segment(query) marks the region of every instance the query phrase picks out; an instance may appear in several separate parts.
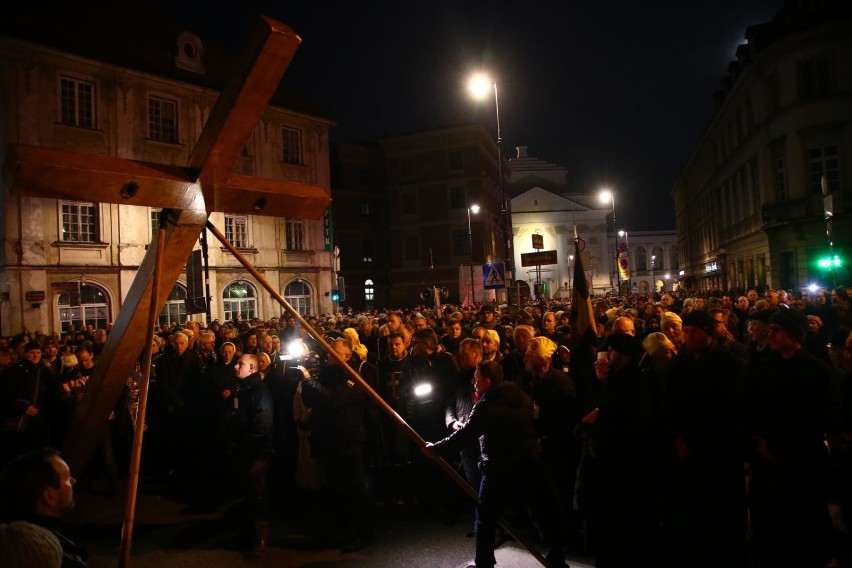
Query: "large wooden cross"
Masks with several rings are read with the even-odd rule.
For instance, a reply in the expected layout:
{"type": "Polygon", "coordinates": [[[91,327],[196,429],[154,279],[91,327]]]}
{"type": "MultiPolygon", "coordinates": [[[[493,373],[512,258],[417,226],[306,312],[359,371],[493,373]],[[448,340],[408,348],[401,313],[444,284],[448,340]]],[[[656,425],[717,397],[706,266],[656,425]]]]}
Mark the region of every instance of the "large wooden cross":
{"type": "MultiPolygon", "coordinates": [[[[319,219],[332,201],[325,189],[315,186],[232,174],[235,164],[276,89],[301,40],[289,27],[263,16],[250,36],[231,80],[220,94],[185,168],[25,145],[12,145],[5,166],[10,193],[16,195],[157,207],[171,210],[164,245],[157,311],[161,309],[212,211],[319,219]]],[[[135,366],[144,344],[153,283],[152,279],[157,248],[156,241],[149,248],[115,321],[84,398],[76,412],[64,450],[72,471],[81,471],[106,428],[109,415],[119,400],[127,378],[135,366]]]]}

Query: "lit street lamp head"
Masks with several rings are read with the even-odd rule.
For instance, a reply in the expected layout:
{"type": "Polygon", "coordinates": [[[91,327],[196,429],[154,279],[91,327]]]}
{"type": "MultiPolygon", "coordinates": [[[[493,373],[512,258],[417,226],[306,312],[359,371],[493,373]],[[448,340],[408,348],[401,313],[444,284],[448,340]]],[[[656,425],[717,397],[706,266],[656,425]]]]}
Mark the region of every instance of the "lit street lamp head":
{"type": "Polygon", "coordinates": [[[489,94],[493,87],[494,83],[490,79],[490,78],[483,74],[477,74],[472,78],[468,84],[468,88],[474,97],[478,99],[483,99],[489,94]]]}
{"type": "Polygon", "coordinates": [[[599,194],[599,198],[602,203],[607,203],[614,202],[614,195],[611,191],[604,189],[599,194]]]}
{"type": "Polygon", "coordinates": [[[480,206],[476,204],[472,205],[471,205],[469,209],[474,214],[478,214],[478,213],[480,210],[480,206]]]}

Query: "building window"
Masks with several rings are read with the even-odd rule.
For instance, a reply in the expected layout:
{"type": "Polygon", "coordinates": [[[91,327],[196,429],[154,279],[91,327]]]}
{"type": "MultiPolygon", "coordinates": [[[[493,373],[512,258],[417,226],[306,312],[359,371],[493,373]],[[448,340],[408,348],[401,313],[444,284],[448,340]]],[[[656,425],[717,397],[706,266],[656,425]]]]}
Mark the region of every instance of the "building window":
{"type": "Polygon", "coordinates": [[[365,295],[365,300],[368,302],[372,302],[374,299],[374,282],[370,279],[365,280],[365,289],[364,287],[365,295]]]}
{"type": "Polygon", "coordinates": [[[635,248],[636,261],[635,270],[642,271],[646,271],[648,265],[647,252],[645,247],[640,246],[635,248]]]}
{"type": "Polygon", "coordinates": [[[73,295],[66,293],[60,294],[58,300],[58,309],[60,324],[60,328],[63,333],[69,331],[72,325],[75,331],[82,329],[91,324],[94,329],[105,328],[111,320],[108,295],[100,286],[81,284],[79,290],[79,295],[73,295]]]}
{"type": "Polygon", "coordinates": [[[61,202],[62,225],[61,242],[97,242],[96,219],[96,208],[94,204],[90,203],[77,203],[61,202]]]}
{"type": "Polygon", "coordinates": [[[400,158],[398,164],[399,162],[399,174],[401,178],[409,178],[414,177],[415,173],[414,163],[412,159],[407,157],[405,158],[400,158]]]}
{"type": "Polygon", "coordinates": [[[665,270],[666,264],[665,260],[664,251],[662,247],[658,245],[654,245],[652,249],[652,259],[651,270],[665,270]]]}
{"type": "Polygon", "coordinates": [[[305,250],[304,243],[304,221],[300,220],[288,220],[286,223],[286,250],[297,251],[305,250]]]}
{"type": "Polygon", "coordinates": [[[775,179],[778,191],[778,197],[779,201],[783,202],[787,200],[788,196],[786,174],[786,166],[784,154],[779,152],[774,157],[774,165],[775,179]]]}
{"type": "Polygon", "coordinates": [[[239,281],[230,284],[225,289],[222,296],[223,302],[223,315],[226,321],[235,321],[239,319],[242,321],[254,319],[257,315],[257,297],[255,287],[244,281],[239,281]]]}
{"type": "Polygon", "coordinates": [[[236,248],[250,248],[248,234],[248,220],[246,215],[239,215],[225,214],[225,235],[227,240],[236,248]]]}
{"type": "Polygon", "coordinates": [[[800,99],[807,99],[830,94],[831,90],[831,78],[829,60],[824,58],[815,58],[801,62],[798,67],[798,81],[799,95],[800,99]]]}
{"type": "Polygon", "coordinates": [[[374,256],[374,244],[372,240],[363,240],[363,263],[372,263],[374,256]]]}
{"type": "Polygon", "coordinates": [[[95,96],[95,87],[93,83],[79,80],[63,76],[60,80],[60,120],[63,124],[94,129],[95,123],[95,96]]]}
{"type": "Polygon", "coordinates": [[[187,321],[187,315],[186,304],[187,294],[186,290],[182,285],[176,284],[173,288],[158,318],[159,325],[161,329],[166,329],[173,323],[181,325],[187,321]]]}
{"type": "Polygon", "coordinates": [[[401,193],[400,192],[401,207],[402,215],[416,215],[417,211],[417,196],[415,192],[411,191],[406,191],[401,193]]]}
{"type": "Polygon", "coordinates": [[[745,119],[746,123],[745,126],[747,132],[751,132],[755,123],[754,111],[753,104],[751,97],[747,97],[744,103],[745,119]]]}
{"type": "Polygon", "coordinates": [[[365,201],[361,203],[361,215],[364,216],[369,216],[372,214],[371,203],[372,202],[366,201],[365,201]]]}
{"type": "Polygon", "coordinates": [[[302,152],[301,131],[299,130],[287,127],[282,127],[282,161],[287,164],[302,165],[302,152]]]}
{"type": "Polygon", "coordinates": [[[302,316],[307,316],[312,314],[312,291],[309,283],[301,279],[297,279],[288,284],[285,288],[284,293],[285,300],[302,316]]]}
{"type": "Polygon", "coordinates": [[[153,140],[171,143],[179,143],[178,130],[177,101],[172,100],[155,97],[149,97],[148,106],[149,115],[148,119],[149,125],[149,138],[153,140]]]}
{"type": "Polygon", "coordinates": [[[454,230],[452,234],[452,250],[454,256],[463,256],[467,257],[471,255],[470,242],[470,236],[466,230],[454,230]]]}
{"type": "Polygon", "coordinates": [[[460,171],[464,169],[463,151],[450,151],[448,157],[448,163],[449,171],[460,171]]]}
{"type": "Polygon", "coordinates": [[[777,112],[780,107],[780,91],[777,76],[773,75],[767,78],[767,89],[768,105],[770,114],[777,112]]]}
{"type": "Polygon", "coordinates": [[[465,209],[467,206],[467,193],[465,188],[457,187],[450,187],[450,209],[465,209]]]}
{"type": "Polygon", "coordinates": [[[811,148],[808,152],[809,186],[812,193],[818,194],[822,192],[822,177],[825,176],[828,183],[828,188],[832,191],[840,190],[840,177],[838,145],[827,145],[822,147],[811,148]]]}
{"type": "Polygon", "coordinates": [[[420,258],[419,249],[419,239],[417,235],[406,235],[404,241],[404,256],[405,260],[416,260],[420,258]]]}
{"type": "Polygon", "coordinates": [[[152,208],[149,210],[151,234],[149,242],[154,242],[154,235],[158,234],[159,228],[159,217],[162,209],[158,208],[152,208]]]}

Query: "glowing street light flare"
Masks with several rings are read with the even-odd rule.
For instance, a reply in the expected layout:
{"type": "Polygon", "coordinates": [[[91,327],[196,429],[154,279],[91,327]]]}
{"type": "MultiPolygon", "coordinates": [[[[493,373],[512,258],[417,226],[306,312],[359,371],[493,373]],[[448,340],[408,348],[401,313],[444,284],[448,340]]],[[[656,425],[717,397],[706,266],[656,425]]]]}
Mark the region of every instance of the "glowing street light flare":
{"type": "Polygon", "coordinates": [[[483,74],[477,74],[472,77],[468,85],[469,90],[475,98],[482,99],[486,97],[492,89],[494,84],[489,77],[483,74]]]}

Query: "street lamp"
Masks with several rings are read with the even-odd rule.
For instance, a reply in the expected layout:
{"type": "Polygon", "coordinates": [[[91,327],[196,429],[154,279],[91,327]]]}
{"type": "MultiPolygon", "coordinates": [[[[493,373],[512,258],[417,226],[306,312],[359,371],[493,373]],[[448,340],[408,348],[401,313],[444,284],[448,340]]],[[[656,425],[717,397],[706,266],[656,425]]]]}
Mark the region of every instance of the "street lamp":
{"type": "Polygon", "coordinates": [[[495,110],[497,134],[496,142],[498,151],[497,156],[502,219],[501,226],[506,247],[507,266],[510,266],[512,255],[511,203],[505,190],[503,167],[502,140],[502,131],[500,125],[498,92],[497,83],[485,74],[480,73],[473,76],[468,83],[468,89],[474,98],[482,100],[493,91],[495,110]]]}
{"type": "Polygon", "coordinates": [[[467,207],[469,244],[469,255],[470,275],[471,279],[470,290],[471,298],[470,303],[472,307],[475,302],[474,271],[473,256],[472,233],[471,214],[479,214],[480,206],[476,204],[467,207]]]}
{"type": "Polygon", "coordinates": [[[616,221],[614,193],[608,189],[604,189],[599,194],[599,200],[603,203],[611,203],[613,223],[613,230],[615,245],[615,253],[614,257],[616,282],[617,282],[617,289],[620,294],[620,285],[621,281],[618,263],[618,238],[616,232],[615,234],[616,221]]]}
{"type": "Polygon", "coordinates": [[[652,255],[651,268],[652,290],[653,293],[656,293],[656,285],[654,276],[656,255],[652,255]]]}
{"type": "Polygon", "coordinates": [[[573,279],[573,273],[571,269],[574,258],[574,254],[568,254],[568,294],[570,298],[572,293],[571,290],[571,283],[573,279]]]}

